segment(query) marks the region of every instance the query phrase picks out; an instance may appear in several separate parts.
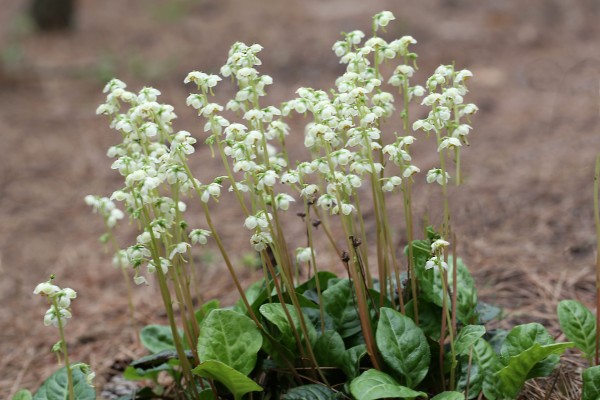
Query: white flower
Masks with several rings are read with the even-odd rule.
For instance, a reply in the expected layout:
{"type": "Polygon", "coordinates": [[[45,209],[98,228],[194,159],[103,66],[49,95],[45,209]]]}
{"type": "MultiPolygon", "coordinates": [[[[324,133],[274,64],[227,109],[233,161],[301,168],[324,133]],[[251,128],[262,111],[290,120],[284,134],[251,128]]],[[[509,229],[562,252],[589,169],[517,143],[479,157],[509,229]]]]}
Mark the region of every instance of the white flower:
{"type": "Polygon", "coordinates": [[[403,177],[406,178],[410,177],[415,174],[421,171],[420,170],[418,167],[417,167],[413,165],[410,165],[404,169],[403,173],[403,177]]]}
{"type": "Polygon", "coordinates": [[[259,211],[256,215],[252,216],[248,216],[245,220],[244,224],[246,228],[252,230],[258,227],[262,229],[266,229],[269,225],[269,222],[272,218],[271,214],[267,213],[263,211],[259,211]]]}
{"type": "Polygon", "coordinates": [[[389,22],[396,19],[392,12],[388,11],[382,11],[381,13],[377,14],[373,17],[376,29],[387,26],[389,22]]]}
{"type": "Polygon", "coordinates": [[[462,144],[458,138],[452,137],[447,137],[443,138],[438,147],[438,152],[444,149],[451,149],[462,146],[462,144]]]}
{"type": "Polygon", "coordinates": [[[456,75],[454,79],[454,83],[461,83],[461,84],[469,78],[474,76],[470,70],[465,69],[460,71],[456,74],[456,75]]]}
{"type": "Polygon", "coordinates": [[[307,199],[311,197],[317,193],[319,189],[317,185],[313,184],[309,184],[304,187],[301,191],[301,196],[307,199]]]}
{"type": "Polygon", "coordinates": [[[144,284],[148,285],[148,282],[144,276],[141,276],[137,275],[139,276],[134,276],[134,282],[136,285],[140,285],[144,284]]]}
{"type": "Polygon", "coordinates": [[[207,244],[207,239],[209,235],[210,237],[211,232],[206,230],[200,229],[195,229],[190,232],[189,236],[191,240],[192,244],[199,244],[203,245],[207,244]]]}
{"type": "Polygon", "coordinates": [[[427,183],[437,182],[438,184],[442,185],[446,184],[449,180],[450,176],[447,172],[443,172],[440,168],[435,168],[430,170],[427,173],[426,179],[427,183]]]}
{"type": "Polygon", "coordinates": [[[44,282],[39,284],[38,284],[34,290],[33,294],[40,294],[43,296],[53,296],[57,293],[60,292],[60,288],[58,286],[54,285],[49,282],[44,282]]]}
{"type": "Polygon", "coordinates": [[[273,242],[271,235],[267,232],[261,232],[253,235],[250,240],[253,246],[256,251],[261,251],[266,249],[269,244],[273,242]]]}
{"type": "Polygon", "coordinates": [[[183,254],[187,253],[187,249],[192,246],[188,243],[186,242],[182,242],[177,244],[176,244],[169,256],[169,259],[172,260],[175,256],[177,254],[183,254]]]}
{"type": "Polygon", "coordinates": [[[284,210],[284,211],[289,209],[289,206],[290,202],[294,202],[295,200],[293,197],[288,194],[284,193],[279,193],[275,198],[275,204],[278,210],[279,209],[284,210]]]}
{"type": "Polygon", "coordinates": [[[448,266],[446,262],[445,262],[441,259],[437,257],[432,257],[426,262],[425,267],[426,270],[432,269],[437,267],[438,265],[442,267],[443,269],[447,270],[448,266]]]}
{"type": "Polygon", "coordinates": [[[300,247],[296,249],[296,259],[298,263],[304,263],[309,262],[312,260],[313,252],[311,248],[309,247],[304,248],[300,247]]]}
{"type": "Polygon", "coordinates": [[[438,252],[438,250],[442,249],[449,246],[451,244],[447,241],[442,239],[438,239],[431,244],[431,250],[434,254],[438,252]]]}
{"type": "Polygon", "coordinates": [[[65,308],[60,308],[56,309],[55,307],[50,307],[52,308],[48,309],[44,317],[44,325],[49,326],[51,325],[55,327],[59,327],[59,317],[63,327],[68,323],[67,319],[71,318],[72,316],[71,312],[65,308]]]}

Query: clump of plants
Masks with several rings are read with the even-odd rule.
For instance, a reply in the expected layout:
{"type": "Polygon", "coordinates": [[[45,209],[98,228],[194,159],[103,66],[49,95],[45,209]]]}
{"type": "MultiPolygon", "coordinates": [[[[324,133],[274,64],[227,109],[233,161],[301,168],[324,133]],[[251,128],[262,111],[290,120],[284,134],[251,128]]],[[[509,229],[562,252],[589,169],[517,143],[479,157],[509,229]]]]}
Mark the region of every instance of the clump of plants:
{"type": "MultiPolygon", "coordinates": [[[[480,301],[470,272],[456,253],[451,225],[448,186],[461,182],[460,153],[471,131],[470,118],[478,108],[466,100],[471,71],[443,64],[420,86],[412,81],[417,67],[416,40],[409,36],[387,42],[379,35],[395,17],[386,11],[374,15],[371,36],[357,30],[345,34],[332,48],[346,68],[330,91],[300,87],[296,97],[278,106],[262,104],[272,77],[259,73],[261,45],[234,44],[219,75],[193,71],[184,80],[195,90],[186,100],[204,120],[205,142],[223,163],[223,175],[202,182],[188,161],[196,152],[197,138],[187,131],[174,130],[174,107],[158,102],[159,90],[147,87],[132,93],[121,80],[113,79],[104,87],[107,97],[96,113],[108,116],[111,127],[120,133],[122,142],[108,149],[108,156],[115,159],[112,168],[123,176],[124,186],[108,197],[88,196],[86,200],[104,219],[107,230],[104,240],[115,247],[114,264],[138,285],[157,284],[169,323],[143,327],[139,338],[150,354],[132,363],[124,377],[147,383],[139,391],[121,399],[175,398],[180,399],[337,399],[430,398],[438,400],[485,398],[490,400],[515,399],[527,379],[551,375],[566,348],[577,346],[591,359],[597,348],[587,309],[577,303],[562,303],[558,313],[570,342],[558,344],[542,325],[534,323],[517,326],[510,331],[487,330],[484,324],[497,317],[501,310],[480,301]],[[235,250],[228,248],[211,213],[223,190],[234,196],[245,218],[240,222],[261,262],[262,278],[246,288],[232,261],[235,250]],[[202,277],[202,267],[194,264],[194,256],[211,240],[216,245],[240,297],[234,307],[221,307],[216,299],[195,307],[194,282],[202,277]],[[439,186],[442,219],[421,236],[414,231],[413,186],[420,181],[439,186]],[[296,113],[309,119],[303,135],[308,158],[301,160],[290,159],[287,118],[296,113]],[[410,150],[416,140],[429,141],[439,160],[438,166],[422,173],[410,150]],[[140,230],[135,243],[121,250],[112,229],[126,215],[140,230]],[[215,102],[213,92],[225,77],[237,86],[236,96],[224,105],[215,102]],[[286,214],[295,211],[306,228],[303,237],[290,237],[285,225],[286,214]],[[186,217],[187,203],[196,202],[204,212],[202,222],[186,217]],[[337,265],[322,263],[315,248],[330,248],[337,265]],[[415,119],[411,110],[413,102],[429,109],[427,118],[415,119]],[[404,210],[400,221],[391,220],[392,208],[404,210]],[[367,229],[366,210],[373,210],[373,228],[367,229]],[[407,239],[407,246],[399,246],[400,228],[407,239]],[[167,374],[172,379],[166,387],[158,377],[167,374]]],[[[591,368],[585,375],[584,398],[597,398],[599,374],[591,368]]],[[[69,384],[60,398],[75,399],[69,384]]]]}

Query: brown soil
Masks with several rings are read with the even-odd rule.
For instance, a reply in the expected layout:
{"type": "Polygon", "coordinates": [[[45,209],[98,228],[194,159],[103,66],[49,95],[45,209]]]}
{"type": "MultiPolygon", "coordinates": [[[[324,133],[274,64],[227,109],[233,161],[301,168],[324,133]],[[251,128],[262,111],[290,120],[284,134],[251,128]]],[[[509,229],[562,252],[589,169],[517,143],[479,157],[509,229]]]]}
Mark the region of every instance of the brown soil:
{"type": "MultiPolygon", "coordinates": [[[[135,289],[139,325],[128,325],[124,280],[110,265],[110,256],[97,241],[103,226],[82,201],[85,194],[109,194],[121,184],[104,152],[119,139],[93,111],[103,100],[103,80],[116,74],[135,90],[149,84],[163,91],[162,101],[173,104],[180,117],[175,126],[202,137],[201,121],[184,104],[189,89],[182,80],[193,69],[216,73],[233,41],[263,44],[262,71],[275,77],[270,99],[274,104],[292,96],[297,87],[307,85],[328,88],[341,69],[330,49],[341,31],[370,29],[370,16],[386,8],[399,18],[388,29],[389,38],[407,34],[417,37],[422,77],[440,64],[455,61],[458,67],[472,69],[471,100],[479,105],[469,148],[463,155],[465,184],[452,193],[453,226],[459,240],[459,251],[480,284],[482,298],[506,308],[505,324],[538,321],[556,331],[555,307],[558,300],[572,297],[589,303],[593,300],[595,245],[592,202],[593,159],[600,150],[600,4],[595,0],[546,0],[485,2],[466,0],[277,1],[141,0],[106,2],[82,0],[78,3],[77,27],[70,33],[36,34],[28,31],[19,2],[3,2],[0,17],[0,44],[4,61],[0,69],[0,286],[0,398],[8,398],[19,388],[35,389],[56,366],[49,349],[57,339],[57,331],[43,326],[44,301],[31,293],[36,284],[55,272],[59,284],[79,291],[68,332],[72,358],[90,363],[99,374],[99,384],[113,362],[142,354],[136,339],[136,328],[147,322],[162,321],[155,287],[135,289]]],[[[217,297],[229,304],[236,298],[217,256],[203,267],[203,298],[217,297]]],[[[246,237],[239,234],[241,223],[224,202],[214,209],[224,235],[240,260],[249,250],[246,237]]],[[[435,220],[439,206],[428,187],[417,192],[416,213],[435,220]]],[[[209,159],[207,149],[201,148],[194,161],[201,179],[220,174],[219,163],[209,159]]],[[[423,171],[435,165],[434,156],[416,155],[423,171]]],[[[531,393],[545,393],[552,382],[539,382],[530,387],[531,393]]],[[[301,143],[300,119],[290,140],[301,143]]],[[[123,232],[123,244],[134,241],[132,232],[123,232]]],[[[240,266],[241,275],[249,279],[252,273],[240,266]]],[[[554,393],[552,398],[578,398],[554,393]]]]}

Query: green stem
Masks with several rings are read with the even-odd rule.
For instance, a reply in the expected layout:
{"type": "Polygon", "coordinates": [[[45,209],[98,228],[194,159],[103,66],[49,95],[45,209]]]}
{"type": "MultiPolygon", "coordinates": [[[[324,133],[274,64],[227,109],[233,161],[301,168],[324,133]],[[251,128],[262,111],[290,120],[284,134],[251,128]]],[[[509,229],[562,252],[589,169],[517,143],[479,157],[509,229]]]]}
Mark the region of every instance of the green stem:
{"type": "Polygon", "coordinates": [[[597,244],[596,267],[596,300],[597,304],[596,311],[596,341],[595,366],[600,364],[600,309],[600,211],[599,202],[600,180],[600,155],[598,155],[596,159],[596,163],[594,181],[594,212],[596,232],[597,244]]]}
{"type": "Polygon", "coordinates": [[[68,352],[66,340],[64,332],[64,327],[62,319],[60,314],[60,310],[57,299],[54,296],[52,299],[52,306],[54,309],[57,319],[59,332],[61,343],[61,350],[63,354],[65,362],[65,367],[67,372],[68,388],[69,400],[76,400],[74,389],[74,385],[72,372],[68,352]]]}

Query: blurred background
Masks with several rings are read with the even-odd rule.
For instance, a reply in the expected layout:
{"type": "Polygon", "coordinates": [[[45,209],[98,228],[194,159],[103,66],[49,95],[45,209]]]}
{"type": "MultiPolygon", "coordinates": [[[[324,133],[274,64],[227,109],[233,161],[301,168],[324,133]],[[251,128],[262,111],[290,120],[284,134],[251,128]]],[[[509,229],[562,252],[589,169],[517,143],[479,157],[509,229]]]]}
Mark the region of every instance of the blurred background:
{"type": "MultiPolygon", "coordinates": [[[[79,291],[67,332],[73,359],[90,363],[97,372],[100,386],[118,362],[140,354],[136,330],[145,323],[161,322],[159,298],[154,287],[135,289],[138,325],[128,323],[124,281],[111,265],[111,256],[97,240],[103,229],[101,221],[82,201],[86,194],[108,195],[121,186],[120,176],[112,171],[105,151],[120,138],[94,110],[105,99],[101,91],[106,81],[117,76],[135,91],[150,85],[162,91],[161,101],[173,104],[179,117],[174,127],[190,131],[203,142],[203,123],[184,102],[191,89],[182,82],[191,69],[215,74],[226,60],[229,47],[236,41],[263,44],[261,72],[274,77],[267,101],[275,105],[292,97],[299,86],[327,89],[344,69],[330,49],[342,31],[360,29],[369,33],[373,14],[387,9],[397,16],[383,37],[391,40],[406,34],[416,38],[421,82],[440,64],[452,63],[472,71],[469,100],[479,106],[470,138],[471,146],[463,152],[465,184],[452,193],[451,208],[460,253],[475,274],[485,300],[505,307],[509,323],[535,321],[553,325],[556,300],[569,297],[590,301],[594,288],[595,240],[592,203],[594,158],[600,149],[600,0],[544,0],[488,2],[473,0],[301,0],[140,0],[114,1],[72,0],[45,13],[43,1],[0,0],[0,365],[0,399],[23,387],[33,390],[57,367],[49,348],[57,340],[57,331],[43,326],[44,300],[32,294],[34,286],[55,272],[58,284],[79,291]]],[[[225,199],[214,211],[224,235],[236,252],[241,274],[251,280],[253,273],[244,262],[250,252],[247,237],[238,235],[241,224],[225,199]]],[[[203,298],[219,297],[228,305],[236,299],[216,253],[208,250],[203,260],[203,298]]],[[[208,149],[199,145],[193,159],[200,179],[221,175],[220,162],[210,159],[208,149]]],[[[436,202],[426,187],[416,193],[416,215],[435,215],[436,202]]],[[[302,117],[292,120],[291,144],[302,143],[302,117]]],[[[430,148],[417,163],[425,171],[436,164],[430,148]]],[[[123,246],[134,241],[133,229],[123,229],[123,246]]],[[[227,99],[234,93],[232,87],[224,84],[218,99],[227,99]]],[[[404,239],[398,226],[399,244],[404,239]]]]}

